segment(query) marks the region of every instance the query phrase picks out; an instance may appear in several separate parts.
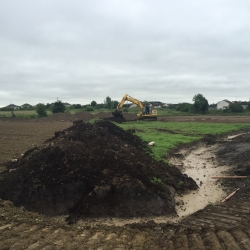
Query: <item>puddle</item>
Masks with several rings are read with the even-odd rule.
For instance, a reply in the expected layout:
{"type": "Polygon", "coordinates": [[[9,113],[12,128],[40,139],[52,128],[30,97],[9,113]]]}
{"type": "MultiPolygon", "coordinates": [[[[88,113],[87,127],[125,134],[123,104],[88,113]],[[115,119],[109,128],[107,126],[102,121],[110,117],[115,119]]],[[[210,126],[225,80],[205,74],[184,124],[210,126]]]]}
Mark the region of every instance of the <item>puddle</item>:
{"type": "MultiPolygon", "coordinates": [[[[179,165],[181,165],[182,174],[186,174],[194,179],[199,187],[200,188],[189,193],[181,196],[176,196],[175,198],[177,206],[176,207],[177,214],[181,217],[189,215],[203,208],[209,204],[218,202],[228,195],[220,188],[220,184],[218,180],[210,178],[213,176],[220,175],[229,168],[225,166],[217,166],[214,156],[214,152],[217,146],[202,146],[198,148],[191,151],[179,165]]],[[[176,163],[176,160],[172,159],[172,163],[176,163]]],[[[184,154],[186,153],[182,152],[184,154]]]]}

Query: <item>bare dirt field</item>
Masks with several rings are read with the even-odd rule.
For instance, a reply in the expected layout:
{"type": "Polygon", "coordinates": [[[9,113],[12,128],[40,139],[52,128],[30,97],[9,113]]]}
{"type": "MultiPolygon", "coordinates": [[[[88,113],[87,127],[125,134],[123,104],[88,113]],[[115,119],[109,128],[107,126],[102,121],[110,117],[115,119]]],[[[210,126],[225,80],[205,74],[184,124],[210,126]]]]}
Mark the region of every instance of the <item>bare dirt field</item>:
{"type": "Polygon", "coordinates": [[[159,122],[160,121],[173,122],[197,122],[216,123],[250,123],[250,116],[167,116],[165,117],[158,117],[159,122]]]}
{"type": "MultiPolygon", "coordinates": [[[[38,213],[28,211],[22,206],[16,207],[9,200],[0,200],[0,249],[118,249],[237,249],[250,249],[250,203],[249,178],[242,180],[236,180],[218,181],[217,186],[224,190],[227,194],[240,187],[239,191],[231,199],[224,203],[213,203],[175,223],[171,222],[170,218],[165,217],[157,221],[156,217],[127,219],[101,218],[81,219],[72,224],[67,223],[64,216],[47,217],[38,213]]],[[[87,121],[95,117],[89,114],[79,114],[74,116],[65,114],[60,114],[44,119],[27,120],[23,119],[0,119],[0,162],[4,171],[6,165],[5,162],[10,160],[14,162],[22,156],[26,151],[39,145],[54,135],[56,131],[61,131],[71,126],[73,121],[81,119],[87,121]]],[[[245,133],[236,137],[220,139],[213,145],[202,145],[209,147],[215,147],[214,155],[210,155],[208,161],[213,162],[215,168],[223,165],[229,169],[223,174],[240,175],[249,175],[250,139],[250,133],[245,133]]],[[[250,117],[160,117],[159,120],[164,121],[193,122],[250,123],[250,117]]],[[[187,163],[189,153],[175,152],[178,157],[178,164],[182,165],[187,163]]],[[[201,145],[188,149],[196,155],[204,154],[198,150],[201,145]]],[[[178,206],[184,207],[185,199],[179,201],[178,206]]],[[[204,164],[200,162],[193,166],[195,170],[200,164],[204,169],[204,164]]],[[[108,118],[108,114],[104,113],[98,117],[108,118]]],[[[200,187],[203,174],[197,182],[200,187]]],[[[133,120],[133,115],[127,118],[133,120]]],[[[209,164],[205,165],[209,169],[209,164]]]]}

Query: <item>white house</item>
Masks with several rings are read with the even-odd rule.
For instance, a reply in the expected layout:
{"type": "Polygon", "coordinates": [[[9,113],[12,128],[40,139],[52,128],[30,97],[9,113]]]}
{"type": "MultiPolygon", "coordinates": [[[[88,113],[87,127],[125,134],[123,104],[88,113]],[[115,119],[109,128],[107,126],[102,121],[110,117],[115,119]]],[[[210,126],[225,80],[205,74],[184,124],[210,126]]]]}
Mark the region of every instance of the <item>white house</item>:
{"type": "Polygon", "coordinates": [[[231,102],[230,101],[225,99],[226,100],[223,100],[217,103],[217,110],[222,109],[228,108],[231,102]]]}
{"type": "Polygon", "coordinates": [[[246,101],[239,101],[237,102],[237,101],[233,103],[238,103],[244,108],[242,109],[246,109],[248,105],[248,102],[246,101]]]}
{"type": "Polygon", "coordinates": [[[139,106],[135,104],[132,104],[128,107],[131,108],[137,108],[139,106]]]}
{"type": "Polygon", "coordinates": [[[66,102],[62,103],[66,106],[64,107],[71,107],[71,104],[70,104],[66,102]]]}

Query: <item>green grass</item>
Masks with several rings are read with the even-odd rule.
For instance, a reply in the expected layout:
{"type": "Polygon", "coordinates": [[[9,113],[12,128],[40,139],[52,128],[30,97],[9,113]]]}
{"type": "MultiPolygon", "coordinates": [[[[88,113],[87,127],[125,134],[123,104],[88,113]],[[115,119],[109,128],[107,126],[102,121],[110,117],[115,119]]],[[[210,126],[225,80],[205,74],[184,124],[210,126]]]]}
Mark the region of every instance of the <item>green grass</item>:
{"type": "MultiPolygon", "coordinates": [[[[4,118],[8,118],[13,117],[13,115],[17,118],[38,118],[38,115],[36,111],[34,110],[17,110],[13,111],[13,114],[12,113],[11,111],[0,111],[0,117],[4,118]]],[[[52,114],[51,111],[47,111],[48,115],[52,114]]]]}
{"type": "Polygon", "coordinates": [[[156,145],[151,147],[153,152],[153,157],[159,160],[161,159],[165,159],[169,150],[170,150],[178,146],[178,145],[185,144],[199,140],[207,134],[216,135],[228,132],[233,131],[239,130],[250,126],[249,124],[220,124],[206,123],[184,122],[164,122],[156,121],[154,122],[138,121],[122,123],[117,125],[126,130],[129,129],[134,129],[137,135],[145,141],[147,142],[154,141],[156,145]]]}

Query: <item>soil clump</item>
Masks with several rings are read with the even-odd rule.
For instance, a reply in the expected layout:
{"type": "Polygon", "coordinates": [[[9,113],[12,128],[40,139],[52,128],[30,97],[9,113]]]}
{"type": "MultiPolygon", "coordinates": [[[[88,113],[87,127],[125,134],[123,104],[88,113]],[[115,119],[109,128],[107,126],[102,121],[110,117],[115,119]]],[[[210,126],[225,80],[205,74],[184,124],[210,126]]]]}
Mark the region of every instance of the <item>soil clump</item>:
{"type": "Polygon", "coordinates": [[[28,210],[47,215],[58,215],[69,214],[71,219],[83,216],[97,217],[106,216],[129,217],[151,215],[166,215],[175,213],[174,195],[176,191],[181,192],[187,189],[196,189],[197,185],[192,179],[182,173],[174,166],[170,166],[163,162],[155,161],[150,155],[150,149],[145,142],[141,141],[139,137],[125,131],[109,121],[102,121],[92,124],[76,120],[72,126],[62,131],[55,132],[55,136],[38,146],[26,151],[21,159],[7,164],[7,170],[1,173],[0,184],[0,198],[10,200],[17,206],[23,205],[28,210]]]}

